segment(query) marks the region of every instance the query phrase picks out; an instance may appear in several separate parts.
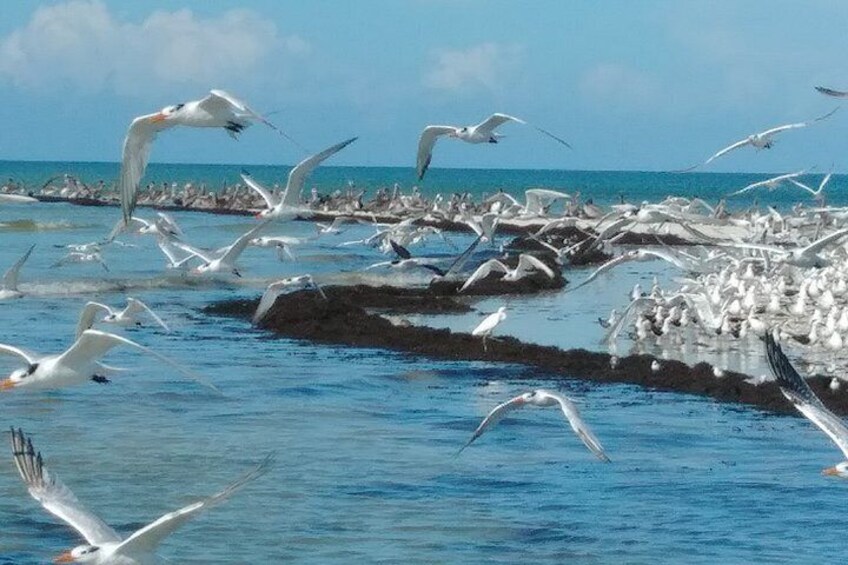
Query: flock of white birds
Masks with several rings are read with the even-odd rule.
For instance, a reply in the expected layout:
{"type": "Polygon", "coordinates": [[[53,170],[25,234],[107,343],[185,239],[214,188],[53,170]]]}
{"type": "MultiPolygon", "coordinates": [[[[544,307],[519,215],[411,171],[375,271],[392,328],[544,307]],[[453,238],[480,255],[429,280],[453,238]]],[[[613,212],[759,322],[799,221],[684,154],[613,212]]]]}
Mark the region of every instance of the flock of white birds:
{"type": "MultiPolygon", "coordinates": [[[[825,192],[832,175],[823,176],[815,190],[803,181],[804,170],[751,184],[727,196],[788,184],[806,192],[815,204],[782,213],[772,207],[731,213],[723,202],[715,208],[700,200],[673,197],[657,204],[617,205],[606,215],[590,204],[565,207],[578,215],[551,215],[552,202],[575,200],[570,194],[544,189],[527,190],[525,204],[503,193],[488,199],[484,211],[461,208],[455,220],[475,230],[479,238],[446,270],[412,257],[406,247],[439,230],[413,222],[439,210],[438,198],[420,215],[377,227],[375,236],[359,243],[377,245],[399,257],[371,267],[426,268],[439,277],[462,277],[459,293],[497,272],[509,283],[531,274],[556,275],[550,266],[531,254],[521,254],[514,268],[497,259],[487,260],[469,272],[461,272],[478,242],[494,242],[498,225],[522,226],[566,268],[573,257],[601,246],[608,248],[627,232],[657,235],[657,245],[624,250],[567,292],[591,283],[617,266],[632,261],[663,260],[680,271],[679,287],[667,292],[656,284],[645,294],[637,284],[625,309],[599,321],[606,327],[612,367],[617,366],[617,339],[626,331],[637,344],[697,342],[714,348],[729,347],[736,341],[765,339],[767,360],[781,389],[800,411],[827,433],[848,458],[848,428],[818,400],[784,355],[777,341],[794,341],[809,362],[835,374],[848,364],[843,350],[848,336],[848,209],[825,206],[825,192]],[[589,243],[556,247],[546,236],[561,228],[576,228],[589,234],[589,243]],[[662,242],[670,233],[688,241],[689,245],[671,247],[662,242]]],[[[254,122],[264,123],[282,135],[289,136],[243,102],[221,90],[214,90],[204,99],[171,106],[133,120],[125,139],[119,186],[123,218],[103,241],[72,246],[55,267],[71,263],[97,263],[108,269],[99,252],[102,245],[121,243],[115,238],[124,231],[155,236],[170,268],[182,269],[195,262],[194,275],[242,276],[236,261],[249,246],[274,248],[285,257],[294,258],[292,248],[303,242],[291,237],[260,235],[269,225],[311,215],[301,196],[306,178],[317,166],[355,141],[349,138],[303,160],[290,171],[285,189],[277,195],[245,173],[242,180],[265,201],[256,225],[223,249],[209,250],[187,243],[175,220],[161,211],[154,222],[133,216],[153,140],[161,131],[176,126],[222,128],[235,137],[254,122]]],[[[14,461],[31,495],[48,511],[75,528],[87,542],[58,556],[56,563],[152,563],[158,544],[185,522],[267,472],[271,457],[216,495],[165,515],[124,539],[87,509],[48,469],[24,432],[12,429],[14,461]]],[[[0,391],[49,389],[91,382],[107,382],[119,369],[100,362],[112,347],[123,346],[145,353],[213,389],[192,371],[145,346],[118,335],[92,328],[97,323],[129,326],[145,315],[168,332],[168,325],[142,301],[129,297],[124,309],[90,301],[81,314],[73,346],[60,353],[37,355],[15,346],[0,344],[0,352],[19,358],[22,366],[0,382],[0,391]]],[[[601,444],[582,419],[572,400],[555,392],[540,390],[524,393],[493,408],[460,452],[507,414],[522,406],[559,407],[576,434],[601,461],[610,461],[601,444]]],[[[427,125],[419,138],[416,173],[422,180],[430,164],[435,143],[441,136],[475,144],[499,142],[496,128],[508,122],[527,124],[523,120],[499,112],[473,127],[427,125]]],[[[834,114],[835,110],[817,119],[775,127],[751,135],[714,153],[703,166],[741,147],[771,148],[776,135],[820,123],[834,114]]],[[[309,274],[272,282],[263,296],[253,320],[260,321],[280,294],[310,288],[328,298],[309,274]]],[[[507,318],[507,307],[500,307],[472,330],[486,352],[495,329],[507,318]]],[[[32,247],[3,275],[0,298],[19,298],[19,270],[33,251],[32,247]]],[[[342,218],[320,228],[320,233],[336,233],[348,219],[342,218]]],[[[825,471],[848,479],[848,461],[825,471]]],[[[547,131],[530,126],[565,146],[571,145],[547,131]]],[[[23,197],[3,194],[0,202],[20,202],[23,197]]],[[[846,97],[847,93],[819,88],[827,96],[846,97]]],[[[721,379],[725,368],[716,366],[715,377],[721,379]]],[[[663,370],[655,360],[653,370],[663,370]]]]}

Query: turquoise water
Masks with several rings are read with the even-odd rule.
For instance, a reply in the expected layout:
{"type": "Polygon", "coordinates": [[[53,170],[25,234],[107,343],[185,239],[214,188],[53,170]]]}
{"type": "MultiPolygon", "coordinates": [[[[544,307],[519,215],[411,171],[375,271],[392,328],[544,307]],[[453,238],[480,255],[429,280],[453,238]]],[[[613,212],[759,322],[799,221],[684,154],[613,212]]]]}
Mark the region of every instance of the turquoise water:
{"type": "MultiPolygon", "coordinates": [[[[173,329],[171,334],[150,325],[118,331],[197,370],[225,393],[218,397],[155,360],[126,350],[106,356],[108,364],[132,368],[106,386],[93,383],[50,393],[0,394],[0,427],[19,426],[31,434],[49,466],[87,505],[123,534],[202,496],[212,494],[273,451],[278,461],[270,473],[169,537],[159,553],[174,563],[810,563],[839,559],[843,553],[845,483],[818,474],[842,457],[829,440],[804,419],[774,415],[689,395],[664,394],[629,386],[599,386],[558,377],[554,380],[523,366],[439,362],[376,350],[327,347],[274,338],[240,320],[205,316],[200,308],[214,300],[256,296],[270,279],[310,272],[323,281],[355,282],[362,267],[385,258],[369,248],[338,248],[338,243],[368,235],[367,226],[315,240],[296,250],[297,263],[280,263],[270,250],[249,249],[240,262],[245,278],[234,282],[199,281],[163,271],[155,242],[143,236],[123,238],[139,248],[110,248],[103,252],[112,272],[105,274],[96,266],[50,267],[64,251],[53,246],[99,239],[117,221],[117,209],[75,207],[66,204],[0,206],[0,270],[11,264],[32,242],[38,245],[20,277],[27,297],[0,303],[0,341],[41,352],[60,352],[72,342],[77,315],[88,299],[117,306],[129,295],[147,301],[173,329]],[[505,420],[457,458],[455,452],[494,405],[534,386],[557,389],[573,397],[613,460],[601,465],[582,445],[555,410],[529,409],[505,420]]],[[[624,268],[585,295],[559,293],[511,300],[502,333],[565,347],[597,347],[600,330],[592,320],[607,315],[636,280],[649,287],[653,274],[666,281],[674,275],[653,262],[624,268]]],[[[0,444],[0,563],[42,564],[80,541],[25,493],[7,448],[0,444]]],[[[224,246],[253,224],[250,219],[196,213],[176,213],[188,240],[207,247],[224,246]]],[[[493,186],[522,180],[562,176],[564,188],[575,173],[434,171],[433,179],[460,178],[456,186],[493,186]]],[[[584,173],[594,186],[629,190],[635,199],[661,188],[637,186],[641,173],[584,173]]],[[[470,328],[501,303],[499,298],[474,303],[477,312],[450,319],[413,320],[470,328]]],[[[291,222],[268,232],[308,236],[315,232],[310,223],[291,222]]],[[[419,275],[369,272],[368,280],[427,280],[419,275]]],[[[436,240],[412,251],[426,256],[450,251],[436,240]]],[[[387,179],[392,169],[363,170],[357,184],[369,175],[387,179]]],[[[724,175],[711,176],[695,191],[707,193],[724,175]]],[[[338,180],[360,169],[325,169],[338,180]]],[[[518,193],[532,184],[523,180],[503,185],[518,193]]],[[[10,359],[0,358],[0,373],[16,367],[10,359]]],[[[461,234],[450,237],[459,248],[470,240],[461,234]]],[[[218,171],[196,169],[211,179],[218,171]]]]}
{"type": "MultiPolygon", "coordinates": [[[[635,204],[645,200],[656,201],[669,195],[699,197],[715,204],[720,197],[754,182],[791,171],[780,171],[773,174],[727,173],[678,173],[619,171],[510,170],[502,169],[430,169],[422,183],[416,181],[414,168],[386,167],[342,167],[324,166],[316,170],[306,185],[327,192],[347,186],[349,181],[373,194],[378,187],[390,187],[397,182],[406,190],[417,184],[424,194],[464,192],[480,195],[502,189],[520,196],[526,188],[548,187],[573,192],[580,191],[584,199],[591,198],[602,204],[617,203],[620,195],[635,204]]],[[[40,187],[53,176],[69,173],[92,185],[103,179],[108,185],[118,177],[119,163],[0,161],[0,181],[5,182],[9,177],[28,186],[40,187]]],[[[211,190],[240,182],[241,165],[212,165],[151,163],[147,169],[143,184],[168,182],[206,184],[211,190]]],[[[783,207],[808,197],[807,193],[793,187],[768,192],[762,189],[732,199],[730,205],[746,206],[758,199],[783,207]]],[[[290,166],[251,166],[247,168],[254,177],[269,185],[276,183],[284,185],[290,166]]],[[[848,176],[835,174],[826,190],[829,204],[848,205],[848,176]]],[[[815,189],[825,171],[815,171],[803,181],[815,189]]]]}

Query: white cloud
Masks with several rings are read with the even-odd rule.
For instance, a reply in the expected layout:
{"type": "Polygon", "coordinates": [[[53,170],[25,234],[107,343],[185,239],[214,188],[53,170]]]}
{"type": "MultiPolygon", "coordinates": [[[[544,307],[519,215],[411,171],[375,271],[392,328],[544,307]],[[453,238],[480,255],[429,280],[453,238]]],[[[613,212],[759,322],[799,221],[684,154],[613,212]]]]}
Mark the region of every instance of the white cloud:
{"type": "Polygon", "coordinates": [[[224,85],[249,78],[271,54],[292,56],[309,52],[309,43],[297,36],[281,36],[273,23],[250,10],[233,9],[213,18],[201,18],[188,9],[153,12],[141,23],[118,20],[99,0],[72,0],[66,3],[37,8],[27,25],[0,39],[0,80],[5,79],[22,88],[35,89],[68,85],[91,91],[110,89],[125,94],[182,84],[196,85],[205,88],[224,85]]]}
{"type": "Polygon", "coordinates": [[[425,86],[435,89],[456,92],[477,89],[497,90],[499,86],[507,82],[508,76],[518,67],[523,50],[520,45],[501,45],[489,42],[461,50],[439,50],[434,53],[436,64],[434,68],[425,74],[423,81],[425,86]]]}
{"type": "Polygon", "coordinates": [[[583,95],[596,103],[621,109],[652,108],[661,101],[662,93],[662,88],[658,80],[649,74],[615,63],[604,63],[593,68],[582,75],[579,81],[579,87],[583,95]]]}

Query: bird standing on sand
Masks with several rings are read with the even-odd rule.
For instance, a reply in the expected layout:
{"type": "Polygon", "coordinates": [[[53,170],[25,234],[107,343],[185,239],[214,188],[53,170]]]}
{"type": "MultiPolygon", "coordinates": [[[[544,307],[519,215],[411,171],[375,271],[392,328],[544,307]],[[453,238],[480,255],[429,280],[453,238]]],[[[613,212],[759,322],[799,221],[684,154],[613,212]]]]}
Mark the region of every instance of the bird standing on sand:
{"type": "Polygon", "coordinates": [[[491,335],[496,327],[504,320],[506,319],[506,307],[500,306],[497,311],[487,316],[472,332],[471,336],[481,336],[485,353],[487,350],[487,340],[491,335]]]}

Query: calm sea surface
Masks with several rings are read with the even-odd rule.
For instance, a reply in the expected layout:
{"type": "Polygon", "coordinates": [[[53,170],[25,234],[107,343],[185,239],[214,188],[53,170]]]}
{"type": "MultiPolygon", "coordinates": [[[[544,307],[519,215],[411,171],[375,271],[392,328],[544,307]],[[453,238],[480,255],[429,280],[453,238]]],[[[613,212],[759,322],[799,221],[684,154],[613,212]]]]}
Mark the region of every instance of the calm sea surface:
{"type": "MultiPolygon", "coordinates": [[[[369,235],[373,229],[358,225],[342,235],[318,238],[296,249],[297,262],[279,262],[271,250],[249,249],[241,259],[244,280],[214,282],[167,272],[154,240],[144,236],[123,237],[138,248],[108,247],[103,254],[111,272],[89,265],[49,268],[65,251],[54,246],[102,238],[119,217],[118,209],[41,204],[0,207],[0,271],[34,242],[38,246],[20,275],[26,298],[0,303],[0,341],[44,353],[58,352],[70,345],[79,311],[89,299],[119,307],[128,295],[143,299],[171,325],[171,334],[151,325],[117,331],[200,372],[225,393],[219,397],[138,352],[115,350],[105,358],[110,364],[133,369],[107,385],[90,384],[51,393],[0,394],[0,427],[24,427],[50,466],[87,506],[126,534],[169,511],[222,488],[272,451],[278,455],[273,471],[169,537],[159,553],[173,563],[582,563],[805,563],[835,561],[845,555],[844,514],[848,483],[821,477],[819,471],[842,458],[830,441],[803,418],[777,416],[697,397],[655,392],[629,386],[599,386],[542,374],[524,366],[439,362],[382,351],[319,346],[274,338],[244,321],[206,316],[199,309],[214,300],[257,296],[271,279],[309,272],[325,282],[424,282],[426,274],[359,270],[385,258],[374,250],[337,244],[369,235]],[[555,389],[572,396],[610,455],[612,464],[602,465],[585,449],[556,410],[527,409],[508,418],[456,458],[455,454],[491,407],[534,386],[555,389]]],[[[594,319],[626,304],[626,293],[636,281],[649,288],[653,275],[666,283],[676,275],[658,263],[627,266],[582,292],[474,302],[477,312],[457,317],[412,317],[411,321],[471,330],[483,315],[506,303],[510,310],[501,332],[534,342],[596,349],[602,333],[594,319]]],[[[710,199],[763,177],[748,175],[668,175],[660,173],[436,170],[427,176],[426,191],[486,191],[503,188],[518,195],[535,185],[577,191],[601,201],[656,199],[667,194],[697,195],[710,199]]],[[[0,563],[42,564],[81,541],[74,532],[43,511],[26,492],[4,443],[0,445],[0,563]]],[[[229,243],[254,224],[250,218],[176,213],[189,241],[212,249],[229,243]]],[[[65,171],[94,182],[115,177],[115,164],[0,163],[0,176],[36,184],[65,171]]],[[[412,169],[324,168],[313,181],[327,190],[351,180],[362,187],[412,183],[412,169]]],[[[151,165],[149,179],[217,185],[237,180],[238,166],[151,165]]],[[[297,222],[272,227],[268,234],[314,235],[312,224],[297,222]]],[[[268,182],[284,181],[285,168],[254,166],[252,174],[268,182]]],[[[412,253],[437,256],[455,252],[434,239],[412,253]]],[[[845,179],[835,179],[831,201],[839,202],[845,179]]],[[[767,196],[772,201],[798,199],[779,190],[767,196]]],[[[460,249],[471,240],[463,234],[448,236],[460,249]]],[[[759,365],[760,350],[736,362],[759,365]]],[[[13,360],[0,357],[0,372],[16,368],[13,360]]],[[[708,353],[691,351],[690,363],[708,353]]]]}

